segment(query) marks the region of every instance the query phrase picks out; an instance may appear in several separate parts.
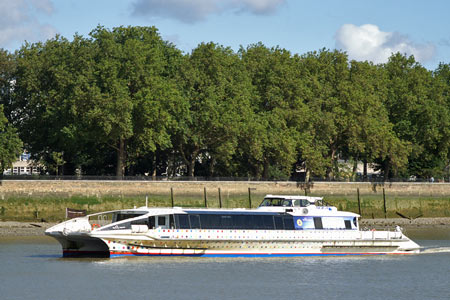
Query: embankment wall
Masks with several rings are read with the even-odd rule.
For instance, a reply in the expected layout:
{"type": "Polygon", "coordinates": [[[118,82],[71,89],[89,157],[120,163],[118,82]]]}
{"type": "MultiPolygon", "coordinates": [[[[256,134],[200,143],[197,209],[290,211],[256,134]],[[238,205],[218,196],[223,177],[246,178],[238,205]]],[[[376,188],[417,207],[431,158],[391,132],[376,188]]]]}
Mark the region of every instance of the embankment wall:
{"type": "Polygon", "coordinates": [[[205,187],[208,193],[216,193],[220,187],[222,194],[244,195],[248,193],[250,187],[252,194],[305,194],[305,190],[308,194],[325,196],[330,195],[355,195],[358,188],[361,195],[373,195],[382,194],[384,188],[389,195],[423,197],[443,197],[450,196],[450,183],[383,183],[323,182],[316,182],[309,184],[294,182],[261,182],[243,181],[239,182],[223,181],[96,181],[42,180],[4,180],[0,186],[0,197],[3,199],[11,197],[35,197],[53,195],[65,197],[78,195],[85,196],[112,196],[169,195],[172,187],[174,193],[189,194],[203,194],[205,187]]]}

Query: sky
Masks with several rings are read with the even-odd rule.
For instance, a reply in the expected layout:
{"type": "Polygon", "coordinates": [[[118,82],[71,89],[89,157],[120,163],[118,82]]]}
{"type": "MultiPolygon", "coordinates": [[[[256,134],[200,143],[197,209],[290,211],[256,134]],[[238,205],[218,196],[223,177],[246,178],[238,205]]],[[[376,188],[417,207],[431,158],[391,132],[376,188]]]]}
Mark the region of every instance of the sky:
{"type": "Polygon", "coordinates": [[[269,47],[280,47],[297,54],[303,54],[325,48],[346,51],[350,59],[384,63],[392,53],[398,52],[414,56],[417,61],[430,70],[436,69],[440,62],[450,63],[450,1],[446,0],[293,0],[31,0],[0,0],[0,47],[12,52],[20,48],[26,41],[32,43],[49,39],[58,34],[70,40],[76,33],[88,37],[90,32],[99,25],[112,29],[121,26],[156,26],[163,39],[171,42],[186,53],[190,53],[199,43],[211,41],[235,50],[259,42],[269,47]]]}

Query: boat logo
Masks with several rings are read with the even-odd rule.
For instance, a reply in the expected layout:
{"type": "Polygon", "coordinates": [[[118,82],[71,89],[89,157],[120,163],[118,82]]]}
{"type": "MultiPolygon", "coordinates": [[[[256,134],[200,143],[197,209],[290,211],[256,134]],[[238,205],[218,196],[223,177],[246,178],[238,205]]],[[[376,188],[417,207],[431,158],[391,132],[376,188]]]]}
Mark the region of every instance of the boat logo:
{"type": "Polygon", "coordinates": [[[300,227],[303,225],[301,219],[299,219],[301,218],[297,219],[297,225],[300,227]]]}

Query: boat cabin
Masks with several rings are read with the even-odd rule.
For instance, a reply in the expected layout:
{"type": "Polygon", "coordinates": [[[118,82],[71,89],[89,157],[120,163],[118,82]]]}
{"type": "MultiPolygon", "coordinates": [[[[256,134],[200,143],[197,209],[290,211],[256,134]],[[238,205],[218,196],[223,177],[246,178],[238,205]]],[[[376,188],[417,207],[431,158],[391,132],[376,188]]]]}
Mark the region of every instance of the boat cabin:
{"type": "Polygon", "coordinates": [[[297,196],[270,195],[267,195],[258,207],[306,207],[311,205],[322,206],[329,206],[328,203],[324,202],[322,197],[297,196]]]}

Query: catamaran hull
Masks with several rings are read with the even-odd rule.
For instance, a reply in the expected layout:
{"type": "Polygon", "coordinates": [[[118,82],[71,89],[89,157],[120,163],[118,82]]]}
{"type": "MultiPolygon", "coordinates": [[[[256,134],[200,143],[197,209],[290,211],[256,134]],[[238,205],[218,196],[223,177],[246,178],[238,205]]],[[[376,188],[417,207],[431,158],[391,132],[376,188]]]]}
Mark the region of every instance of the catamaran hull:
{"type": "Polygon", "coordinates": [[[61,245],[63,250],[63,257],[110,257],[110,252],[108,246],[99,238],[92,237],[86,234],[74,234],[66,235],[59,233],[51,233],[46,235],[51,236],[57,240],[61,245]]]}

